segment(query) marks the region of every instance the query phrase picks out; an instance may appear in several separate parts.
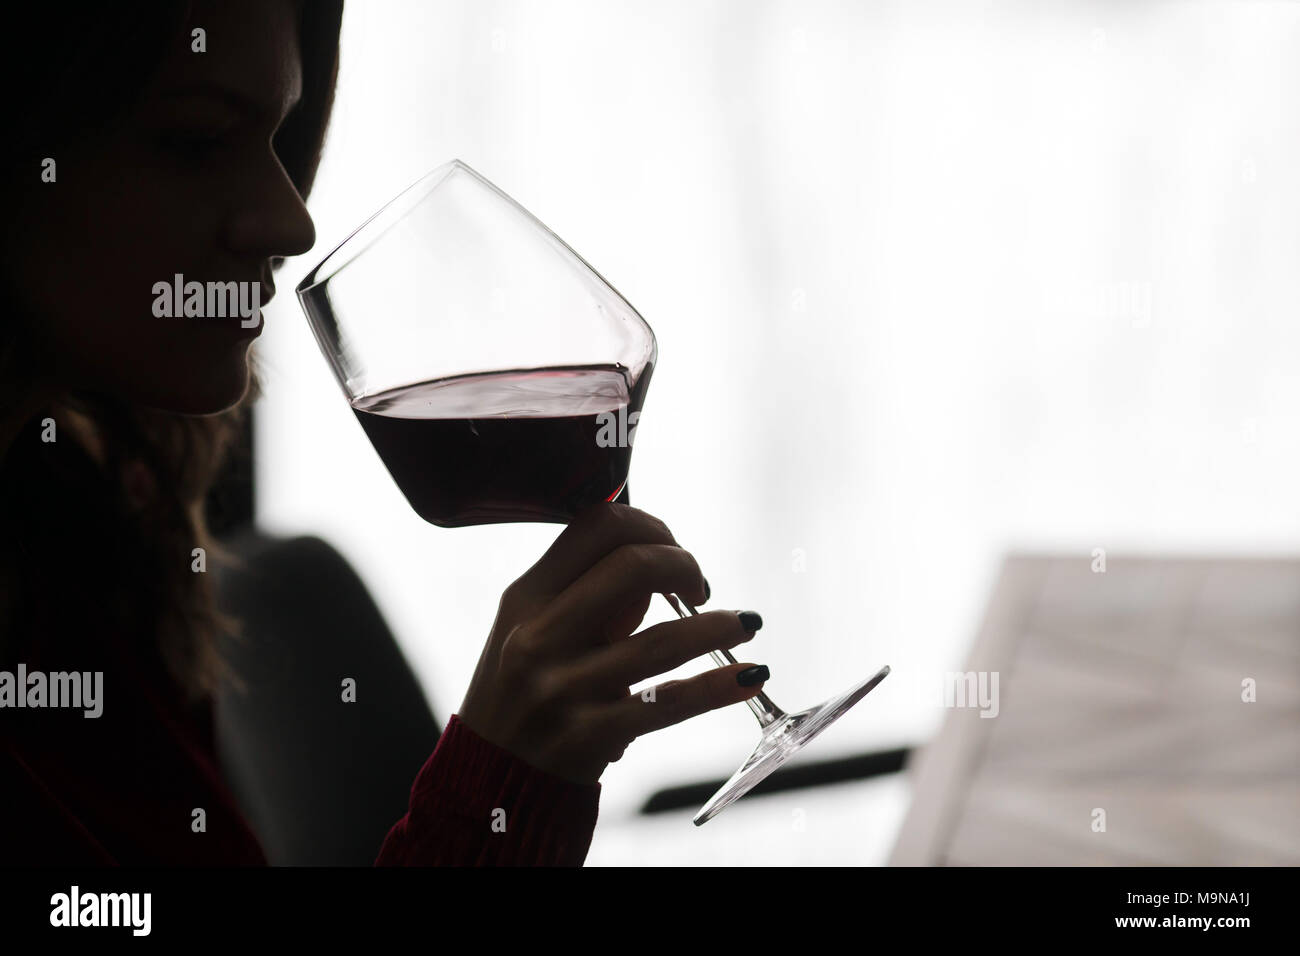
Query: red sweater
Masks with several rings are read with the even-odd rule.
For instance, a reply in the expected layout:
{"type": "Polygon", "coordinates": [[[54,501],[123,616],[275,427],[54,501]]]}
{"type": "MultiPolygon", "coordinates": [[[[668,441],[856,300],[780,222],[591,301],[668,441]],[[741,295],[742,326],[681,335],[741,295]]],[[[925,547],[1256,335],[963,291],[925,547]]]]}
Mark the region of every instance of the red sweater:
{"type": "MultiPolygon", "coordinates": [[[[266,856],[221,776],[216,755],[211,699],[190,709],[158,660],[104,640],[105,657],[75,662],[44,660],[38,648],[25,662],[28,672],[103,669],[103,715],[87,719],[81,710],[0,707],[0,814],[5,839],[0,840],[0,865],[266,865],[266,856]],[[195,808],[204,810],[206,831],[194,832],[195,808]]],[[[477,735],[453,715],[433,752],[413,781],[408,812],[394,824],[376,855],[375,865],[582,865],[596,822],[600,784],[578,785],[537,769],[477,735]]]]}

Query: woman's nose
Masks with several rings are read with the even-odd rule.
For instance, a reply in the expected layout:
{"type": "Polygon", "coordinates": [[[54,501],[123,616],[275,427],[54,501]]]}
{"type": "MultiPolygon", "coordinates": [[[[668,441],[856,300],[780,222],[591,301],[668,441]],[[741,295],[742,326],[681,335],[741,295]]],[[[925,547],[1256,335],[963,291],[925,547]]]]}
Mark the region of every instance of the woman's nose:
{"type": "Polygon", "coordinates": [[[316,238],[314,224],[302,198],[288,174],[278,160],[274,160],[274,173],[259,178],[259,186],[245,192],[241,202],[227,219],[224,239],[230,249],[243,257],[260,258],[282,258],[305,253],[313,247],[316,238]]]}

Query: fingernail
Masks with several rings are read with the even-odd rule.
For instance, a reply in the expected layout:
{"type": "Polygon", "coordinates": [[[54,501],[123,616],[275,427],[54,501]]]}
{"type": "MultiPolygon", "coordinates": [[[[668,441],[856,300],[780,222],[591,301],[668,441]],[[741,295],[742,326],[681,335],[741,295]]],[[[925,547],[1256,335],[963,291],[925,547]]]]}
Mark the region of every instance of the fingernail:
{"type": "Polygon", "coordinates": [[[755,632],[762,627],[762,621],[761,617],[757,612],[751,611],[744,611],[739,613],[738,617],[743,630],[750,633],[755,632]]]}
{"type": "Polygon", "coordinates": [[[737,674],[737,683],[741,686],[753,686],[761,683],[767,680],[770,675],[768,667],[764,665],[760,665],[743,670],[737,674]]]}
{"type": "Polygon", "coordinates": [[[704,578],[705,602],[707,602],[711,595],[711,588],[706,578],[704,578]]]}

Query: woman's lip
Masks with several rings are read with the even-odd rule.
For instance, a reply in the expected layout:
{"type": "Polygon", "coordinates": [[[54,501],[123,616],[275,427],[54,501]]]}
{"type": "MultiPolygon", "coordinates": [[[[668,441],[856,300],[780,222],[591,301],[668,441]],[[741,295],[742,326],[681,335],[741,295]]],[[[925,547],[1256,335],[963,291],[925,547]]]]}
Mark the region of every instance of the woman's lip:
{"type": "Polygon", "coordinates": [[[256,324],[251,326],[244,324],[250,320],[240,316],[218,317],[196,320],[203,325],[237,333],[244,337],[256,337],[262,334],[265,324],[264,315],[259,311],[256,324]]]}
{"type": "MultiPolygon", "coordinates": [[[[267,279],[236,280],[257,293],[256,323],[252,325],[244,325],[251,320],[239,314],[188,317],[190,321],[209,326],[218,327],[226,331],[236,331],[243,337],[256,337],[262,334],[265,322],[264,311],[277,292],[274,281],[267,279]]],[[[250,303],[241,295],[240,307],[247,307],[250,303]]],[[[237,306],[231,301],[227,306],[232,309],[237,306]]],[[[218,281],[224,283],[231,281],[223,279],[218,281]]]]}
{"type": "Polygon", "coordinates": [[[264,328],[265,324],[264,314],[259,311],[256,325],[251,327],[243,325],[246,320],[241,319],[236,327],[240,333],[245,334],[249,337],[255,337],[260,336],[264,328]]]}

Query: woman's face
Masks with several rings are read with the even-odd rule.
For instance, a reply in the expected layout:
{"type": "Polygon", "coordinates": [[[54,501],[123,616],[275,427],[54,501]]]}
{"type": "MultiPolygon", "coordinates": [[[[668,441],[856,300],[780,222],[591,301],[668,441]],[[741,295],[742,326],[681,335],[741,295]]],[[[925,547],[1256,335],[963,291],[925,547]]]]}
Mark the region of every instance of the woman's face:
{"type": "Polygon", "coordinates": [[[314,245],[314,228],[306,207],[272,148],[272,136],[300,97],[302,81],[293,4],[260,0],[201,0],[193,5],[191,20],[137,106],[106,135],[77,143],[55,156],[57,181],[41,186],[19,224],[19,244],[11,260],[26,308],[55,356],[57,385],[106,391],[152,407],[189,414],[214,414],[238,402],[249,386],[248,349],[261,328],[260,315],[248,320],[155,316],[156,283],[172,285],[178,272],[187,282],[247,282],[258,286],[263,307],[273,291],[270,258],[304,253],[314,245]],[[191,51],[191,30],[206,31],[206,52],[191,51]]]}

